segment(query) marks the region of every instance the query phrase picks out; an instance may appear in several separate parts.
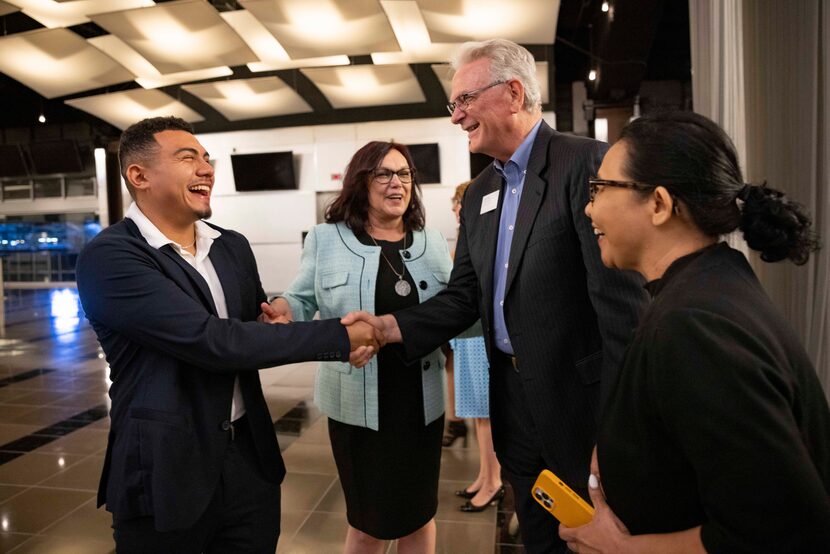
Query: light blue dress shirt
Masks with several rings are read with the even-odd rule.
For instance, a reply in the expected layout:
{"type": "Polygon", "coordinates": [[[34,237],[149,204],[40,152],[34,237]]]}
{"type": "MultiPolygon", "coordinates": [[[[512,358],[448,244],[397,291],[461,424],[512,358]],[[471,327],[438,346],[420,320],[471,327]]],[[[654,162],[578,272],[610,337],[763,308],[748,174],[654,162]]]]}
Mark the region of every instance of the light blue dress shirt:
{"type": "Polygon", "coordinates": [[[507,162],[503,164],[498,160],[494,160],[494,168],[503,178],[502,194],[503,198],[493,273],[494,285],[493,302],[494,312],[494,332],[496,347],[507,354],[513,355],[513,350],[504,319],[504,300],[509,258],[515,224],[531,150],[542,121],[541,117],[524,140],[507,162]]]}

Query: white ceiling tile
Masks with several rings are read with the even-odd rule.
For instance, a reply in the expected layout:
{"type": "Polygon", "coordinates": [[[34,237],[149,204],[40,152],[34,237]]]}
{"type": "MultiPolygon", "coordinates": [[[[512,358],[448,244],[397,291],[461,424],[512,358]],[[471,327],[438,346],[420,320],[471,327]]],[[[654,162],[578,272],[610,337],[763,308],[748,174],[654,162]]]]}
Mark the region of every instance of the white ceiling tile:
{"type": "Polygon", "coordinates": [[[271,0],[240,0],[240,4],[255,16],[276,38],[292,59],[309,58],[338,55],[364,55],[374,52],[398,51],[399,47],[386,16],[377,0],[282,0],[278,2],[271,0]]]}
{"type": "Polygon", "coordinates": [[[134,123],[147,117],[168,116],[176,116],[192,123],[205,120],[202,116],[174,98],[158,90],[133,89],[128,91],[79,98],[68,100],[65,103],[99,118],[122,130],[134,123]]]}
{"type": "Polygon", "coordinates": [[[311,112],[312,108],[290,87],[277,77],[263,77],[263,78],[232,80],[184,86],[182,88],[210,105],[230,121],[270,117],[311,112]]]}
{"type": "Polygon", "coordinates": [[[67,29],[40,29],[33,31],[0,37],[0,71],[20,82],[47,98],[53,98],[133,80],[134,75],[73,32],[67,29]]]}
{"type": "Polygon", "coordinates": [[[334,108],[347,108],[399,104],[420,103],[426,101],[418,81],[408,65],[388,65],[382,66],[364,65],[343,67],[303,69],[301,70],[323,93],[334,108]]]}
{"type": "Polygon", "coordinates": [[[182,0],[155,5],[151,7],[90,16],[94,22],[122,40],[139,53],[161,73],[165,74],[224,66],[233,66],[259,61],[254,53],[211,5],[204,0],[182,0]]]}
{"type": "Polygon", "coordinates": [[[523,44],[553,44],[555,39],[560,0],[512,0],[508,2],[501,0],[415,0],[420,9],[424,21],[433,42],[462,42],[472,40],[484,40],[497,37],[511,40],[523,44]]]}
{"type": "Polygon", "coordinates": [[[91,14],[151,6],[156,4],[151,0],[77,0],[66,2],[60,2],[52,0],[4,0],[5,2],[17,6],[22,9],[25,14],[48,28],[66,27],[88,22],[91,14]]]}

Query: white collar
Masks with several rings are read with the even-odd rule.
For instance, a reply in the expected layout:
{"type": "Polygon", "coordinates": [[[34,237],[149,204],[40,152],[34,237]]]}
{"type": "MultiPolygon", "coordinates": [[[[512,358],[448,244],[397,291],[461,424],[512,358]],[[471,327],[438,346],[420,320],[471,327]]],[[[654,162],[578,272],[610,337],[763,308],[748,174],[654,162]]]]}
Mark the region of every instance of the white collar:
{"type": "MultiPolygon", "coordinates": [[[[181,249],[181,245],[165,236],[140,209],[135,202],[132,202],[124,217],[131,219],[136,225],[142,235],[151,247],[158,249],[168,244],[173,245],[176,249],[181,249]]],[[[211,242],[222,234],[199,219],[195,224],[196,240],[207,239],[211,242]]]]}

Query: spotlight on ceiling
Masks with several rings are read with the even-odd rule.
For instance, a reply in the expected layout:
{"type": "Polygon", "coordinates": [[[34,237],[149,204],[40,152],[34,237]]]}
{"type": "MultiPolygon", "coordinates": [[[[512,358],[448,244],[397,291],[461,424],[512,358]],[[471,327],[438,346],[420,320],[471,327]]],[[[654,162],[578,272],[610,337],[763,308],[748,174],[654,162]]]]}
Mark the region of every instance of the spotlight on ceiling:
{"type": "Polygon", "coordinates": [[[601,6],[601,10],[604,14],[605,13],[609,12],[610,7],[608,1],[603,1],[601,6]]]}
{"type": "Polygon", "coordinates": [[[597,74],[596,70],[592,69],[589,71],[588,78],[591,81],[595,81],[597,76],[597,74]]]}
{"type": "Polygon", "coordinates": [[[41,113],[38,118],[38,122],[40,123],[44,123],[46,122],[46,118],[44,114],[41,113]]]}

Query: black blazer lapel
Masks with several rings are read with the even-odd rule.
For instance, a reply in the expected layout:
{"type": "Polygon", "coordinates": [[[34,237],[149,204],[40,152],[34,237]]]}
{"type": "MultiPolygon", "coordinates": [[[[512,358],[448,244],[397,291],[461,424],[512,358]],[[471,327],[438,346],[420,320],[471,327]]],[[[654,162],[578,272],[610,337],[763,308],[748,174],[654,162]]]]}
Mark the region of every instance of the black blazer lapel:
{"type": "Polygon", "coordinates": [[[228,314],[228,318],[242,319],[242,311],[241,298],[239,293],[241,289],[238,275],[235,269],[233,260],[229,254],[226,243],[220,235],[212,244],[209,256],[213,266],[222,285],[228,314]]]}
{"type": "Polygon", "coordinates": [[[552,131],[543,121],[533,145],[524,182],[522,194],[517,214],[513,239],[510,250],[509,265],[505,289],[505,295],[509,292],[512,283],[519,267],[538,212],[544,198],[548,182],[541,175],[547,165],[547,153],[552,131]]]}
{"type": "Polygon", "coordinates": [[[190,279],[192,285],[194,285],[199,294],[200,299],[211,311],[214,315],[218,315],[211,293],[206,281],[198,272],[195,268],[188,263],[168,244],[158,250],[164,254],[177,265],[184,270],[190,279]]]}

